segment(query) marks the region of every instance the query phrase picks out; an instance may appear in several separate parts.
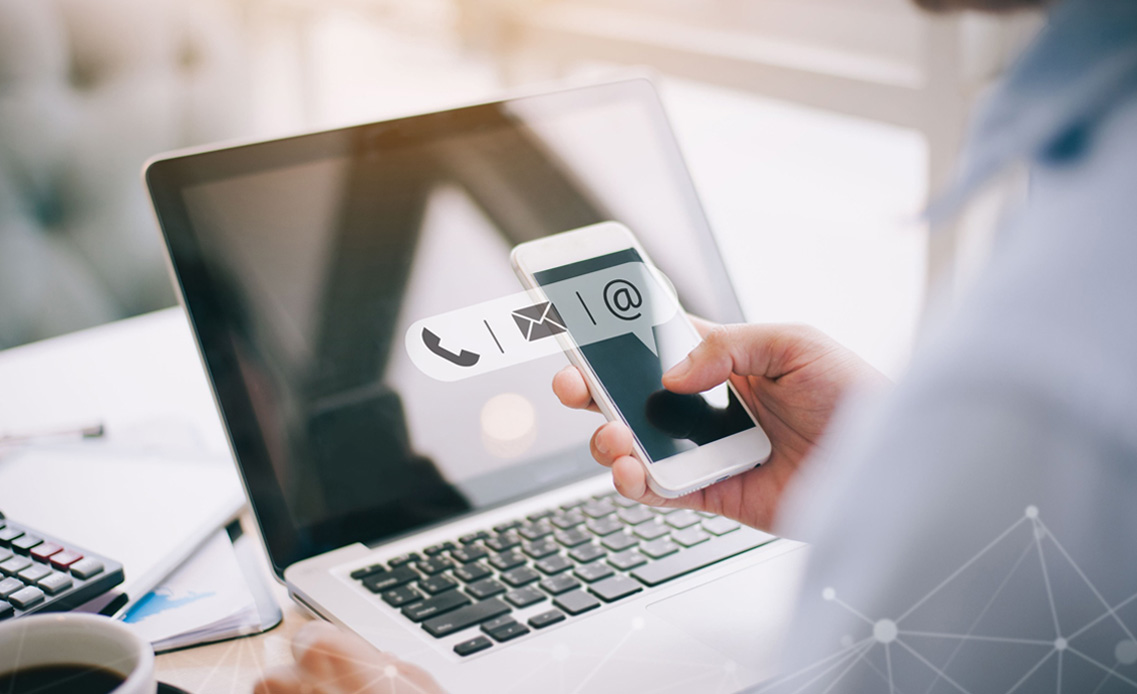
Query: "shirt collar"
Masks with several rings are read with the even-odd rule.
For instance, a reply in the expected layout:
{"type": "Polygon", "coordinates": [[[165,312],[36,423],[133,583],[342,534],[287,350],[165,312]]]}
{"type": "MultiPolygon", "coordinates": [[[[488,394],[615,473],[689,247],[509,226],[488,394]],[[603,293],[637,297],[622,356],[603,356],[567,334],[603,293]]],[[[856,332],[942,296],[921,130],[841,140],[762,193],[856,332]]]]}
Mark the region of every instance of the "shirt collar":
{"type": "Polygon", "coordinates": [[[936,222],[952,215],[979,188],[1017,161],[1033,162],[1069,157],[1090,139],[1094,125],[1115,104],[1137,90],[1137,0],[1063,0],[1051,10],[1048,23],[1030,48],[1022,55],[977,115],[956,181],[930,207],[927,217],[936,222]]]}

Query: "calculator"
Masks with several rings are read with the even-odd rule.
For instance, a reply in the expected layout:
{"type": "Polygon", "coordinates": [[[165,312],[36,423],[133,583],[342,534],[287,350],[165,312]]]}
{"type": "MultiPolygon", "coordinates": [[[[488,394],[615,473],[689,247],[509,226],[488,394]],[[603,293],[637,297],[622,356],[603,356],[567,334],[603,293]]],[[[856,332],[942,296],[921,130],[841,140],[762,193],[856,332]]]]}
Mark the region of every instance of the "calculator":
{"type": "Polygon", "coordinates": [[[0,511],[0,621],[39,612],[66,611],[81,606],[123,582],[124,574],[122,564],[71,543],[53,537],[7,518],[0,511]]]}

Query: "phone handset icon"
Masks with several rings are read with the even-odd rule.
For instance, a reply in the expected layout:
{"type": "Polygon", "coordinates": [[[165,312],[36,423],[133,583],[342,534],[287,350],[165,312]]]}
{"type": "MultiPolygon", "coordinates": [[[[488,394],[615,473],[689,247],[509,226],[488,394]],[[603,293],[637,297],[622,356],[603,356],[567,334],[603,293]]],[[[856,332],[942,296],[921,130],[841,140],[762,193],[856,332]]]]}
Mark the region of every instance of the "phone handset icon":
{"type": "Polygon", "coordinates": [[[422,329],[422,339],[425,345],[432,353],[458,366],[465,367],[473,367],[479,360],[481,355],[464,349],[456,354],[442,347],[440,337],[435,334],[426,328],[422,329]]]}

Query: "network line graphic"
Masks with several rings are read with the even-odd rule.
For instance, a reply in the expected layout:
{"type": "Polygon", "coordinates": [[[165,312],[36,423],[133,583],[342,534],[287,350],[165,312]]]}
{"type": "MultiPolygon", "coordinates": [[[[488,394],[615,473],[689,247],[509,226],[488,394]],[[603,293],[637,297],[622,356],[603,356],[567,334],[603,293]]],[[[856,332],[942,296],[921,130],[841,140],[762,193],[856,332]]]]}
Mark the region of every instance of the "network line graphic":
{"type": "MultiPolygon", "coordinates": [[[[832,692],[883,692],[889,694],[1005,694],[1045,692],[1088,694],[1137,691],[1137,576],[1131,577],[1132,594],[1111,604],[1042,520],[1037,506],[1028,506],[1020,518],[896,618],[871,618],[843,600],[836,587],[824,587],[819,598],[848,613],[860,626],[859,633],[842,636],[839,650],[807,666],[764,683],[752,691],[763,694],[828,694],[832,692]],[[944,605],[956,605],[954,601],[979,605],[972,615],[964,607],[949,629],[921,617],[921,612],[934,612],[942,619],[944,605]],[[976,573],[998,580],[986,599],[976,592],[976,573]]],[[[1119,547],[1118,552],[1137,551],[1131,547],[1119,547]]]]}

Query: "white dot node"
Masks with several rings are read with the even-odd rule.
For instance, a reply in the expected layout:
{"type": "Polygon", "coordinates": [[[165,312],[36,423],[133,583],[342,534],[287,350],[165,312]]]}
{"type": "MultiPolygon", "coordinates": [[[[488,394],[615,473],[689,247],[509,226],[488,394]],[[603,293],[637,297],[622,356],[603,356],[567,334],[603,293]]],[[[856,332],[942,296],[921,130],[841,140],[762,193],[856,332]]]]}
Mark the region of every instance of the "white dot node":
{"type": "Polygon", "coordinates": [[[1137,663],[1137,642],[1127,639],[1119,642],[1115,649],[1115,657],[1122,665],[1129,665],[1137,663]]]}
{"type": "Polygon", "coordinates": [[[387,665],[383,671],[384,676],[388,678],[393,679],[398,676],[398,671],[396,666],[392,665],[387,665]]]}
{"type": "Polygon", "coordinates": [[[634,630],[642,630],[645,626],[645,620],[641,617],[635,617],[631,623],[631,628],[634,630]]]}
{"type": "Polygon", "coordinates": [[[552,657],[557,661],[563,662],[568,660],[571,653],[569,647],[564,644],[557,644],[552,651],[552,657]]]}
{"type": "Polygon", "coordinates": [[[1054,640],[1054,648],[1059,651],[1063,651],[1067,648],[1068,644],[1067,639],[1060,637],[1054,640]]]}
{"type": "Polygon", "coordinates": [[[1031,505],[1025,508],[1025,513],[1026,517],[1032,519],[1036,519],[1039,512],[1037,506],[1031,505]]]}
{"type": "Polygon", "coordinates": [[[883,644],[888,644],[895,640],[898,634],[898,628],[894,621],[886,619],[882,619],[875,623],[873,629],[873,636],[875,640],[883,644]]]}
{"type": "Polygon", "coordinates": [[[830,587],[827,587],[822,590],[821,594],[824,601],[833,601],[836,597],[836,592],[834,588],[830,587]]]}
{"type": "Polygon", "coordinates": [[[853,639],[851,635],[846,634],[840,638],[839,642],[842,647],[849,648],[854,644],[853,639]]]}

